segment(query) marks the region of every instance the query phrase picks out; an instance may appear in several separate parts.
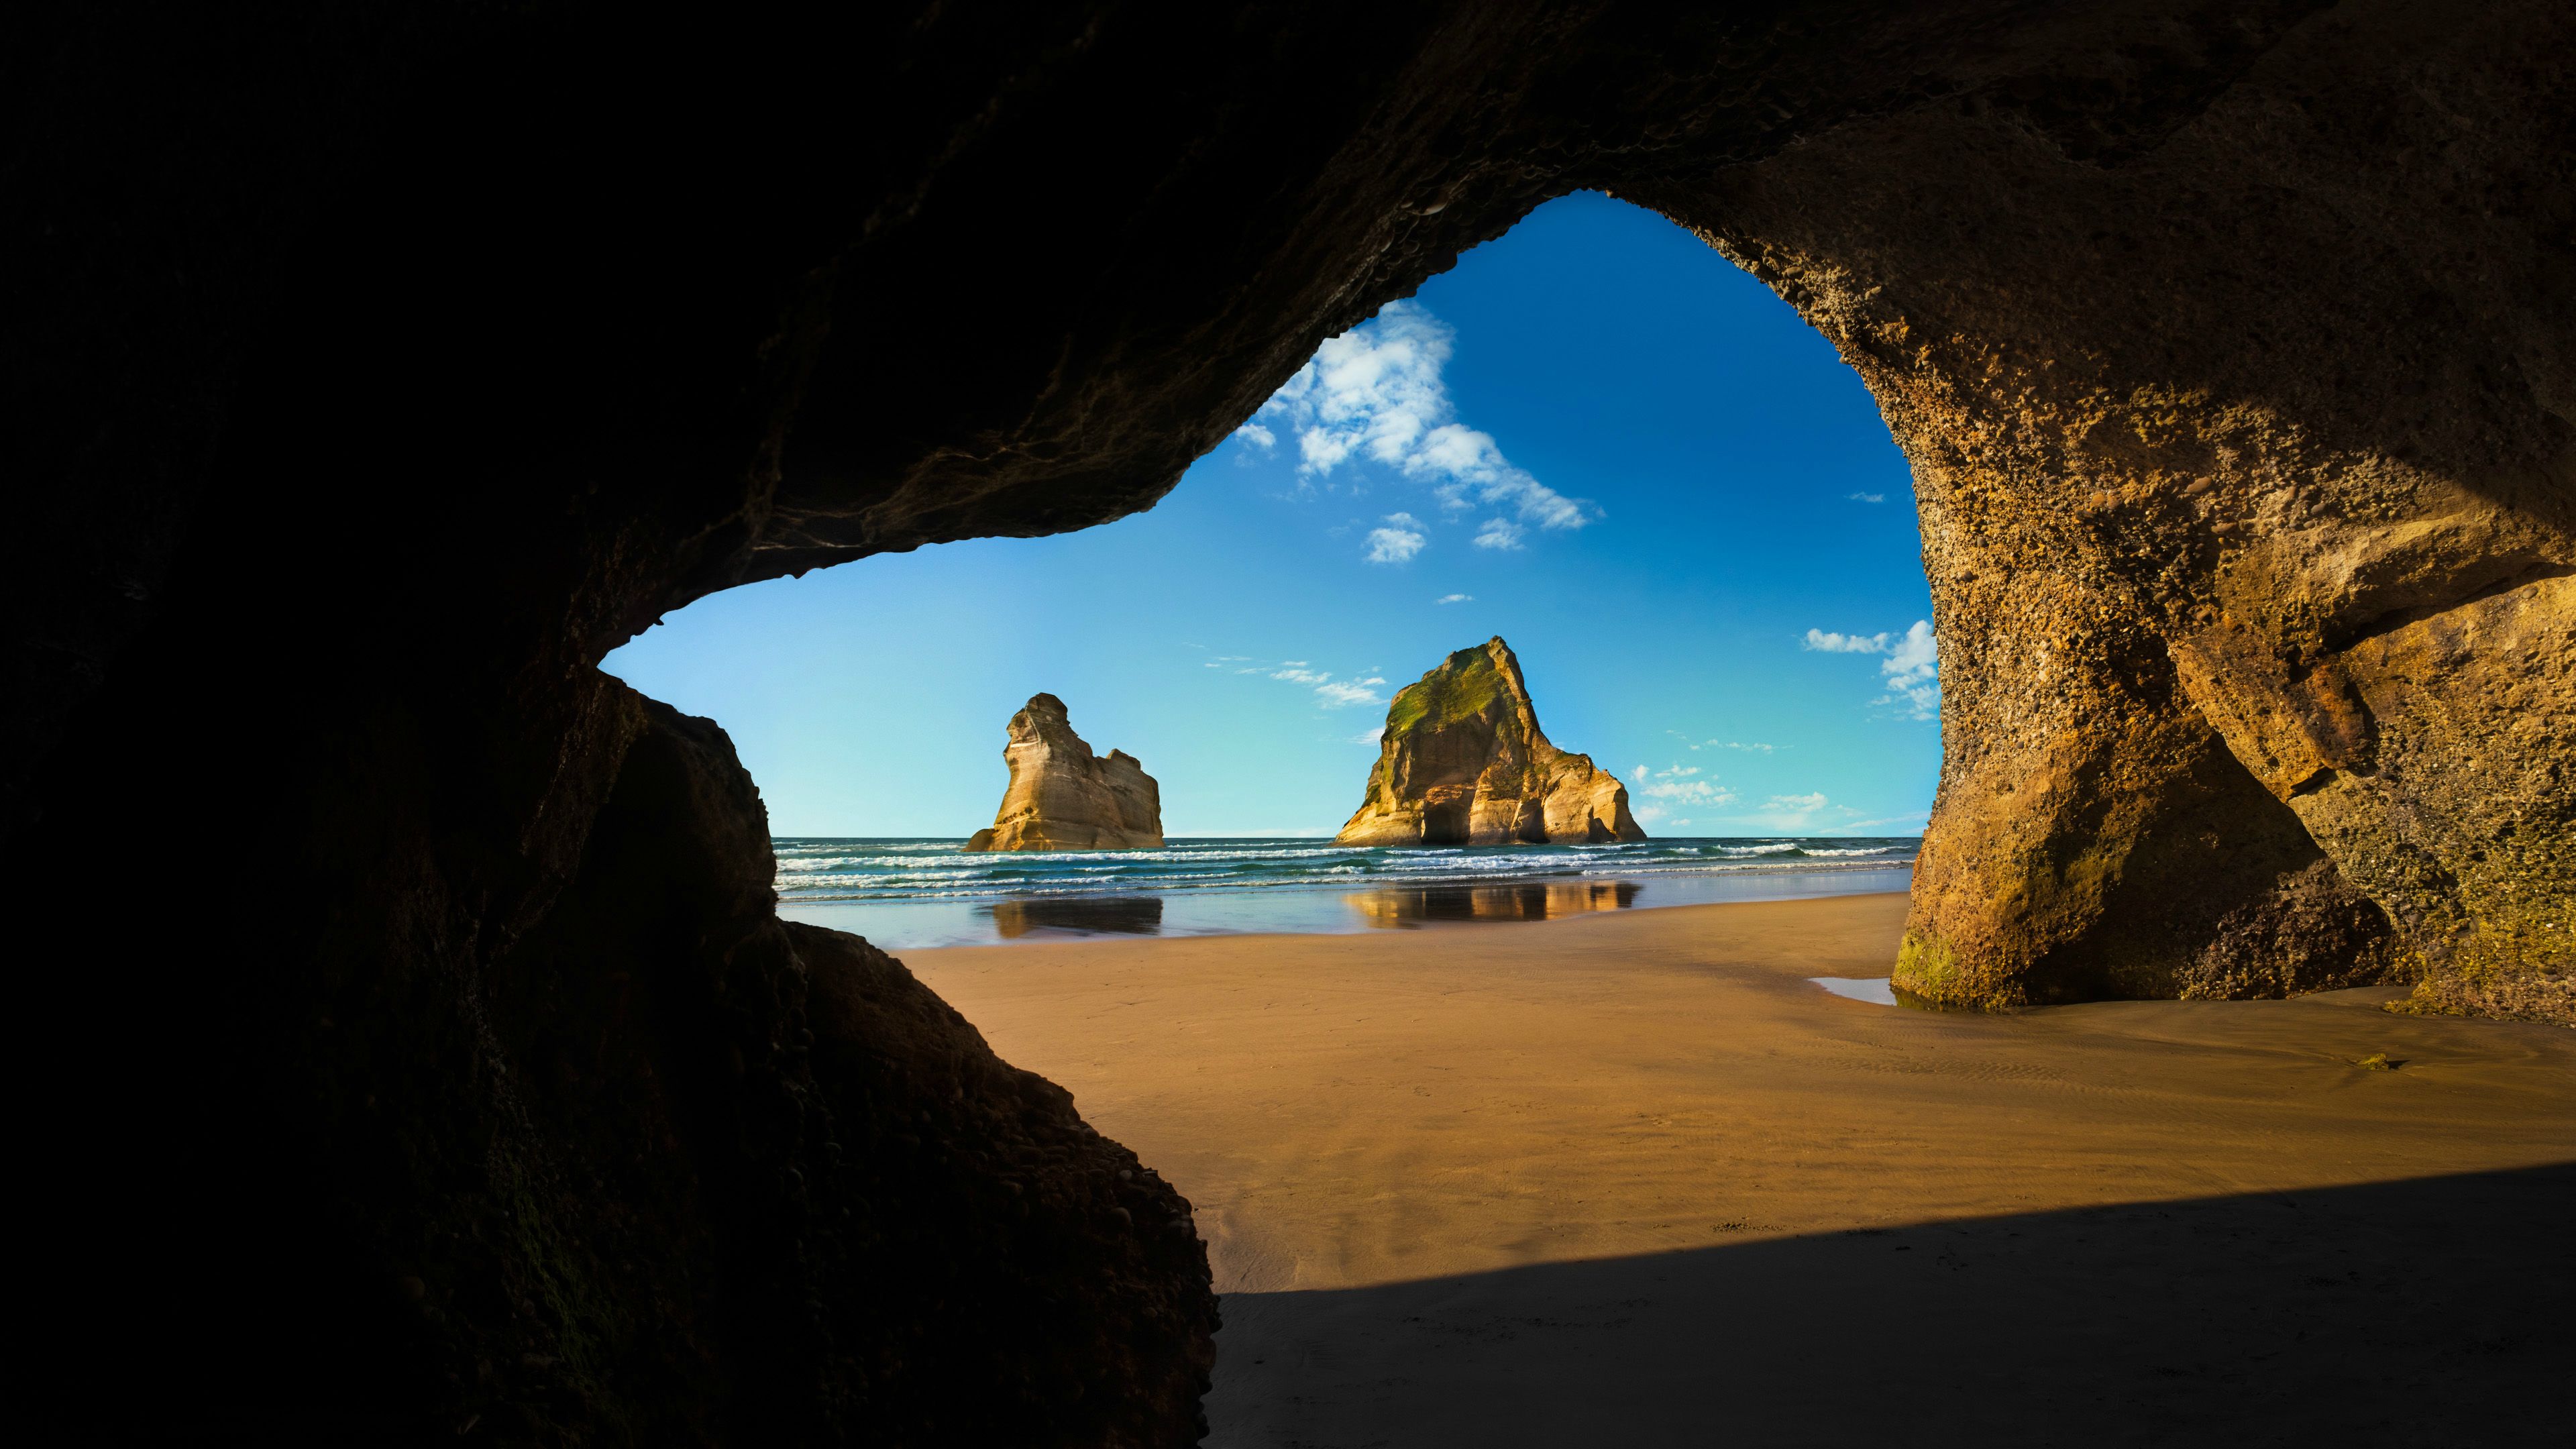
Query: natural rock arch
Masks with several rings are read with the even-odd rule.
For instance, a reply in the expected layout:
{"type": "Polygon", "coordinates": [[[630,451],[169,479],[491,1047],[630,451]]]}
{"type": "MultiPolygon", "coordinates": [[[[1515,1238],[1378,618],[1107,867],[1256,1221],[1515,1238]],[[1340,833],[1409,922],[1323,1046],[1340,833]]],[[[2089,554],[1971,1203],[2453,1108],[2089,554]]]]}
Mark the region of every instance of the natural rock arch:
{"type": "Polygon", "coordinates": [[[2308,985],[2382,930],[2432,1004],[2569,1017],[2571,620],[2576,618],[2568,12],[2559,4],[1962,3],[1681,18],[1647,5],[950,8],[843,23],[735,17],[672,30],[594,7],[355,18],[318,6],[245,27],[192,6],[62,12],[17,51],[7,194],[14,479],[8,877],[46,933],[31,980],[32,1071],[70,1096],[37,1130],[50,1238],[89,1271],[40,1310],[63,1342],[130,1342],[167,1382],[82,1411],[385,1439],[482,1423],[525,1438],[1170,1440],[1185,1435],[1209,1358],[1205,1264],[1173,1197],[879,955],[773,918],[758,798],[715,729],[639,700],[592,665],[663,610],[727,585],[945,539],[1078,528],[1147,506],[1315,348],[1555,194],[1596,186],[1673,216],[1783,292],[1861,371],[1914,464],[1945,664],[1945,772],[1902,973],[1917,990],[1983,1002],[2308,985]]]}

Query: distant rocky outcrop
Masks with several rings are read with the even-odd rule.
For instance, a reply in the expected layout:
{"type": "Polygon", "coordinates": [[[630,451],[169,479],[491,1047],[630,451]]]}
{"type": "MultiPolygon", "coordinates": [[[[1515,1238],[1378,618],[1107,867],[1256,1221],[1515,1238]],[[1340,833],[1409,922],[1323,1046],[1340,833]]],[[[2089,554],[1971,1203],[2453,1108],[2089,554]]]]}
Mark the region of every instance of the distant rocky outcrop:
{"type": "Polygon", "coordinates": [[[1364,803],[1336,836],[1343,845],[1428,845],[1630,841],[1647,838],[1631,814],[1625,786],[1587,756],[1558,750],[1543,733],[1515,656],[1499,635],[1481,646],[1458,651],[1394,697],[1364,803]]]}
{"type": "Polygon", "coordinates": [[[971,851],[1128,849],[1162,847],[1158,786],[1133,757],[1115,749],[1100,757],[1069,727],[1066,706],[1052,694],[1039,693],[1010,720],[1005,755],[1011,778],[993,827],[977,832],[964,848],[971,851]]]}

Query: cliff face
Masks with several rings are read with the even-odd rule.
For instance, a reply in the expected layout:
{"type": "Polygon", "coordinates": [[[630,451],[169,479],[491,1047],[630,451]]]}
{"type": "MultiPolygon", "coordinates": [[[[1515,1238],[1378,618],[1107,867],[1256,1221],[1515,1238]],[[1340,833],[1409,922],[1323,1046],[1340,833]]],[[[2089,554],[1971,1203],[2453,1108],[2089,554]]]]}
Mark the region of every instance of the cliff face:
{"type": "Polygon", "coordinates": [[[1065,705],[1051,694],[1039,693],[1011,719],[1005,754],[1011,778],[993,827],[976,833],[963,849],[971,851],[1044,851],[1157,848],[1163,845],[1157,784],[1133,757],[1114,749],[1102,758],[1071,730],[1065,705]]]}
{"type": "Polygon", "coordinates": [[[1647,838],[1630,813],[1625,786],[1584,755],[1563,752],[1548,741],[1539,724],[1516,658],[1499,636],[1481,646],[1458,651],[1394,697],[1364,803],[1336,836],[1339,843],[1374,845],[1569,843],[1647,838]]]}

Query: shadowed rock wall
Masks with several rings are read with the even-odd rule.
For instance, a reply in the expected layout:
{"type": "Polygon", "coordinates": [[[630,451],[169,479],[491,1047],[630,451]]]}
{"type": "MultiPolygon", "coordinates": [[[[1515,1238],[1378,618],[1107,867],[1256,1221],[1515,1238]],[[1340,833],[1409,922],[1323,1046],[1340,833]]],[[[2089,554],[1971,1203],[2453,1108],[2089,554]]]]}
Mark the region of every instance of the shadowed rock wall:
{"type": "Polygon", "coordinates": [[[1862,372],[1915,463],[1945,668],[1947,761],[1903,976],[1928,994],[1993,1003],[2099,994],[2300,990],[2398,962],[2432,1005],[2569,1018],[2570,271],[2569,16],[2561,4],[1978,3],[1733,7],[1391,4],[881,8],[833,23],[736,11],[674,27],[612,7],[55,6],[0,45],[8,617],[5,870],[19,950],[37,1237],[73,1268],[28,1306],[48,1331],[38,1418],[68,1434],[525,1442],[1184,1441],[1207,1357],[1205,1269],[1165,1193],[862,946],[773,920],[757,799],[711,731],[650,710],[594,665],[663,610],[727,585],[946,539],[1079,528],[1147,506],[1327,338],[1567,189],[1602,186],[1692,225],[1799,306],[1862,372]],[[105,1358],[145,1385],[77,1392],[105,1358]]]}

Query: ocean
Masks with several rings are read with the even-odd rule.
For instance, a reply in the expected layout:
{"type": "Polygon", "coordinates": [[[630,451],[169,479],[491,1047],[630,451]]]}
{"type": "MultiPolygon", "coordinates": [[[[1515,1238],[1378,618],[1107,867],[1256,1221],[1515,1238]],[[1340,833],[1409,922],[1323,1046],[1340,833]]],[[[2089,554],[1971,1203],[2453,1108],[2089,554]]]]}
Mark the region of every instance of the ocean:
{"type": "Polygon", "coordinates": [[[1409,928],[1452,922],[1546,919],[1594,911],[1906,890],[1919,837],[1782,837],[1662,838],[1626,844],[1423,848],[1347,847],[1316,839],[1176,839],[1157,851],[964,853],[957,839],[780,838],[774,841],[781,915],[858,934],[889,951],[1092,935],[1181,935],[1252,932],[1326,933],[1409,928]]]}

